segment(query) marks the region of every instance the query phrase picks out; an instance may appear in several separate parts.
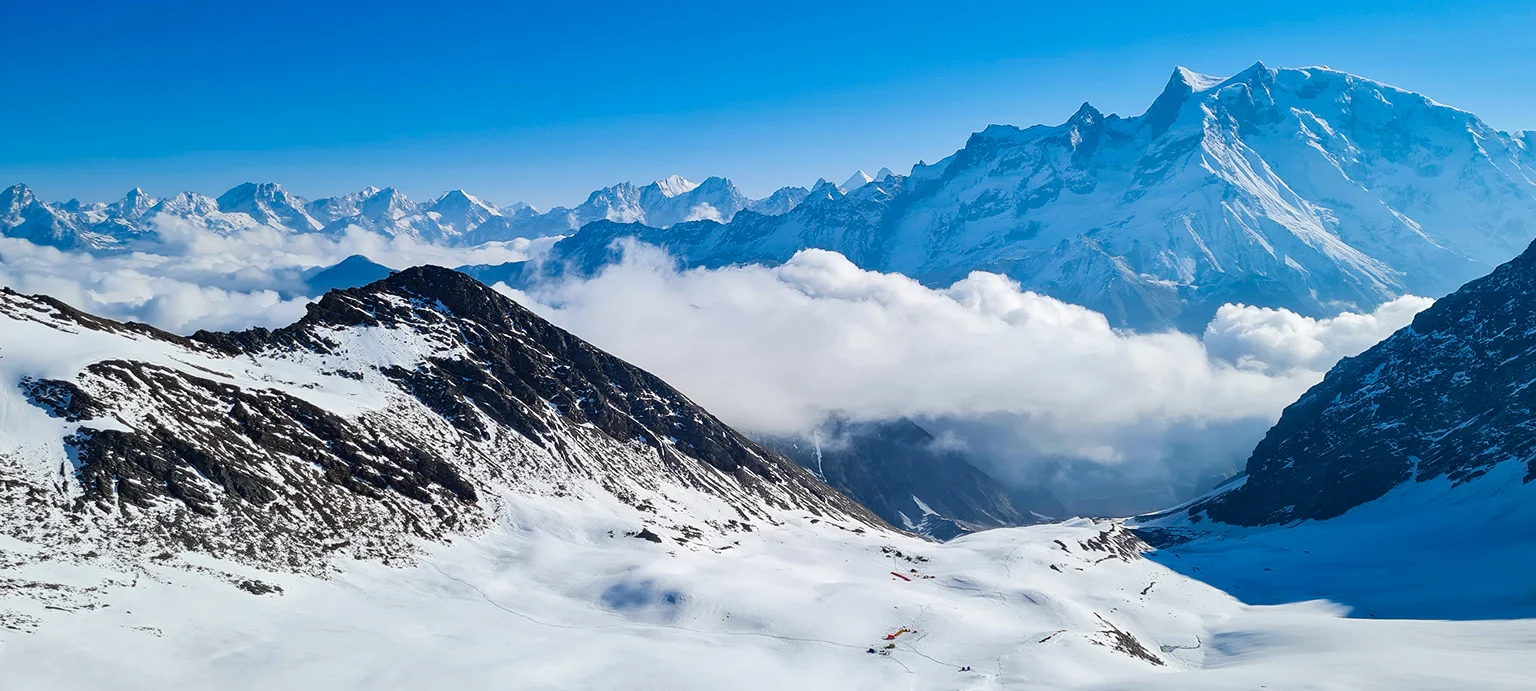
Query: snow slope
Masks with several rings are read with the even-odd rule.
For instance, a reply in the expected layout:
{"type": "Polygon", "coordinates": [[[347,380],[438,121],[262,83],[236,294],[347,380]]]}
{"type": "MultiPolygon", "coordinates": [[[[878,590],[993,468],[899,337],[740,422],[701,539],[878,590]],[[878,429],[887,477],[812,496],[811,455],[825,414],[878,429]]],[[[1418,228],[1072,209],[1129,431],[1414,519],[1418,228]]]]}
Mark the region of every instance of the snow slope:
{"type": "Polygon", "coordinates": [[[415,565],[392,568],[369,562],[346,563],[332,579],[257,571],[183,555],[124,574],[89,560],[39,559],[14,542],[2,545],[8,578],[63,586],[33,600],[8,592],[0,603],[23,631],[0,628],[0,663],[11,682],[28,689],[288,688],[633,689],[1235,689],[1523,689],[1536,669],[1530,650],[1536,634],[1534,622],[1383,621],[1341,618],[1339,609],[1322,603],[1248,607],[1215,589],[1095,540],[1113,527],[1085,522],[988,531],[939,545],[885,532],[858,534],[800,520],[686,547],[623,537],[634,524],[633,509],[611,502],[515,497],[494,529],[430,549],[415,565]],[[218,579],[220,569],[282,591],[254,595],[218,579]],[[889,643],[885,635],[913,628],[889,643]]]}
{"type": "Polygon", "coordinates": [[[1252,604],[1276,604],[1325,599],[1350,608],[1354,617],[1432,620],[1503,620],[1536,617],[1536,577],[1536,536],[1530,526],[1536,523],[1536,486],[1523,481],[1519,463],[1504,463],[1475,480],[1458,484],[1444,477],[1402,484],[1377,500],[1367,502],[1336,518],[1246,528],[1204,519],[1192,524],[1182,515],[1145,521],[1137,530],[1165,548],[1147,556],[1177,572],[1202,580],[1252,604]]]}

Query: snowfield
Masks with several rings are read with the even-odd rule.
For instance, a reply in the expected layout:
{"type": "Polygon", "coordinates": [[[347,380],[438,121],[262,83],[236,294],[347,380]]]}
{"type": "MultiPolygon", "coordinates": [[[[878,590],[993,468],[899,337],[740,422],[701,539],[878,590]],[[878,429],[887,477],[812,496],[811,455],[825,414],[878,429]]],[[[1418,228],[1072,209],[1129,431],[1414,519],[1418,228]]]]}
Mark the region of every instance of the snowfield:
{"type": "Polygon", "coordinates": [[[4,598],[0,608],[34,621],[31,632],[0,628],[0,666],[13,689],[444,689],[1090,689],[1525,689],[1536,670],[1536,621],[1393,621],[1345,618],[1343,608],[1319,602],[1253,607],[1101,538],[1123,535],[1116,523],[1087,521],[988,531],[943,544],[800,519],[691,548],[624,536],[639,520],[626,505],[508,496],[508,513],[485,535],[430,548],[419,564],[404,569],[354,561],[332,579],[254,572],[236,565],[180,556],[135,574],[115,572],[90,563],[39,559],[23,544],[0,542],[1,578],[66,584],[55,599],[4,598]],[[282,588],[280,593],[255,595],[197,571],[211,566],[282,588]]]}

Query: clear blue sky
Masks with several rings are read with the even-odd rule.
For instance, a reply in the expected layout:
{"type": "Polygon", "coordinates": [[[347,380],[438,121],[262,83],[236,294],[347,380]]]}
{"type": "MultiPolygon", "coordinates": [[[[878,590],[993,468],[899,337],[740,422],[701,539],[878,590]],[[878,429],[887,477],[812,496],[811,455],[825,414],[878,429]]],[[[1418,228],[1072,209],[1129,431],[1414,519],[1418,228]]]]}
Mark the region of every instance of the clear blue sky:
{"type": "Polygon", "coordinates": [[[1233,73],[1260,59],[1275,67],[1324,64],[1416,90],[1479,114],[1499,129],[1536,129],[1536,6],[1529,2],[1436,3],[1407,1],[1255,3],[1101,2],[832,2],[416,3],[190,2],[12,2],[0,14],[5,99],[0,109],[0,185],[26,181],[47,198],[115,199],[135,184],[162,195],[188,189],[214,194],[244,180],[274,180],[311,197],[391,184],[420,199],[459,186],[499,203],[574,204],[599,185],[671,175],[732,177],[750,194],[886,166],[903,172],[919,159],[940,159],[987,123],[1059,123],[1086,100],[1107,112],[1137,114],[1147,107],[1178,63],[1213,75],[1233,73]]]}

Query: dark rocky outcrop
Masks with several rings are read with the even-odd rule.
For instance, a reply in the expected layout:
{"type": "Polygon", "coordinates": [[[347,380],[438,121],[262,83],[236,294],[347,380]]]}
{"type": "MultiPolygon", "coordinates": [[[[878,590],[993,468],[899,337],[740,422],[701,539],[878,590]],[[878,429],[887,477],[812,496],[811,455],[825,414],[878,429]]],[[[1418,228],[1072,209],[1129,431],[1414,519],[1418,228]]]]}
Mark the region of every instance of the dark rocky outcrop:
{"type": "Polygon", "coordinates": [[[1323,380],[1288,408],[1251,455],[1241,486],[1194,505],[1189,513],[1204,514],[1217,521],[1243,525],[1280,524],[1307,519],[1330,519],[1382,496],[1403,483],[1445,477],[1457,484],[1476,478],[1502,462],[1525,463],[1525,482],[1536,479],[1536,386],[1536,249],[1530,249],[1485,277],[1475,280],[1418,315],[1411,324],[1361,355],[1341,361],[1323,380]]]}

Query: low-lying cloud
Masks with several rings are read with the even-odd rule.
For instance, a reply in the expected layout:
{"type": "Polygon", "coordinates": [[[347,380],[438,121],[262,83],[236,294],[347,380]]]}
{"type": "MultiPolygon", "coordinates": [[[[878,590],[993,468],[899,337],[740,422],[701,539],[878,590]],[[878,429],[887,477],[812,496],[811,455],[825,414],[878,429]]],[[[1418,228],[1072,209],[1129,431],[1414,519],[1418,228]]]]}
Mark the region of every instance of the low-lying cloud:
{"type": "Polygon", "coordinates": [[[1024,290],[1003,276],[978,272],[946,289],[930,289],[905,276],[861,270],[838,253],[804,250],[783,265],[678,271],[671,259],[655,248],[630,246],[622,262],[586,279],[570,279],[523,294],[502,288],[563,327],[661,376],[734,426],[762,434],[802,434],[833,413],[864,421],[911,416],[955,443],[966,443],[995,476],[1018,483],[1042,482],[1079,499],[1079,511],[1153,508],[1233,473],[1281,410],[1321,378],[1340,357],[1356,354],[1408,323],[1430,300],[1414,297],[1396,299],[1373,312],[1317,320],[1282,310],[1230,305],[1222,308],[1201,338],[1179,333],[1139,334],[1114,329],[1096,312],[1024,290]],[[1092,501],[1099,497],[1143,496],[1140,502],[1092,501]]]}
{"type": "Polygon", "coordinates": [[[310,296],[304,281],[307,272],[334,264],[351,255],[360,254],[394,269],[427,263],[453,266],[526,260],[533,244],[526,240],[464,248],[441,247],[408,237],[391,237],[353,227],[336,236],[291,231],[263,226],[222,233],[179,218],[161,215],[155,222],[156,237],[137,243],[131,252],[104,254],[62,251],[20,239],[0,237],[0,284],[20,292],[48,294],[87,311],[114,318],[140,320],[181,334],[200,329],[227,329],[288,324],[302,316],[310,296]]]}
{"type": "MultiPolygon", "coordinates": [[[[761,435],[802,435],[834,414],[856,420],[915,418],[951,448],[963,448],[995,478],[1017,485],[1046,484],[1077,512],[1118,514],[1176,503],[1237,469],[1280,411],[1320,378],[1339,358],[1358,353],[1402,326],[1431,301],[1405,296],[1369,313],[1314,320],[1283,310],[1231,305],[1221,308],[1203,335],[1134,333],[1113,329],[1101,314],[1027,291],[996,274],[976,273],[945,289],[930,289],[904,276],[861,270],[837,253],[807,249],[782,265],[682,271],[658,249],[631,245],[622,261],[589,278],[570,278],[540,285],[529,294],[499,287],[566,329],[660,375],[732,425],[761,435]]],[[[261,227],[223,234],[176,218],[161,218],[155,236],[128,253],[93,255],[36,246],[22,239],[0,238],[0,284],[21,292],[49,294],[95,314],[144,321],[175,332],[287,325],[301,316],[310,297],[305,280],[311,272],[358,253],[386,266],[492,264],[524,259],[552,240],[451,248],[354,229],[336,237],[261,227]]]]}

